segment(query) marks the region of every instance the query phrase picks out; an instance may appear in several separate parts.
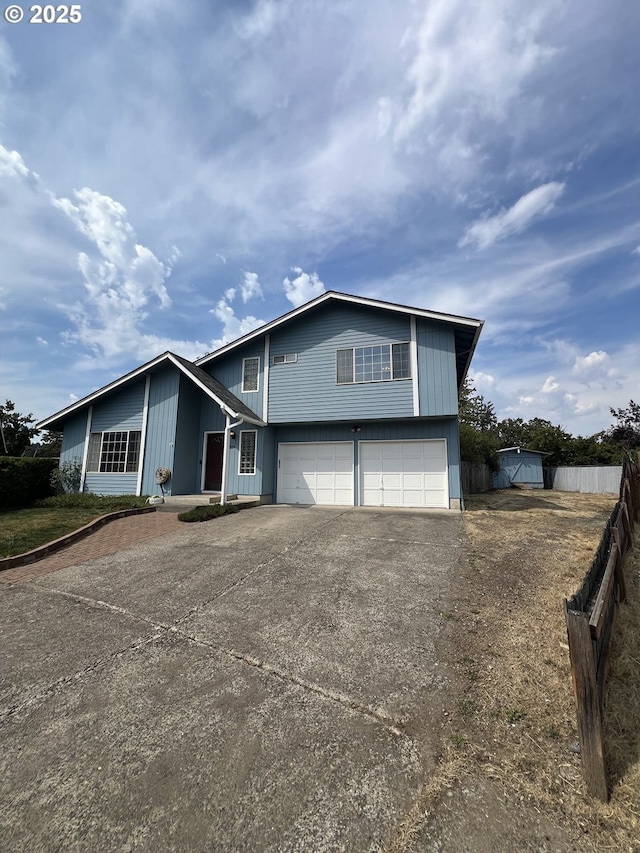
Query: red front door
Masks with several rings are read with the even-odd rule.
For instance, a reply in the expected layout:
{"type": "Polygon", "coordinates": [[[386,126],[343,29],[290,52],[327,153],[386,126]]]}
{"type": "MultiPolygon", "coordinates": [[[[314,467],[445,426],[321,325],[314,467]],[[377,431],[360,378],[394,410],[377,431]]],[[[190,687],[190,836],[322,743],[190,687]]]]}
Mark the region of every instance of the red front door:
{"type": "Polygon", "coordinates": [[[222,483],[223,436],[223,433],[209,433],[207,437],[204,490],[207,491],[220,491],[222,483]]]}

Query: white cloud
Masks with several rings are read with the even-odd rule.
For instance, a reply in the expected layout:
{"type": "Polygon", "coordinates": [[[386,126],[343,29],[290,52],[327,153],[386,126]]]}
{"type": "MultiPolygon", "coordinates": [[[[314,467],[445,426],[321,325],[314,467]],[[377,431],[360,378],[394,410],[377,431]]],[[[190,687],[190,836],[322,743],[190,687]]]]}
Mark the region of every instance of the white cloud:
{"type": "MultiPolygon", "coordinates": [[[[165,283],[171,273],[171,263],[162,263],[149,248],[137,243],[134,230],[127,218],[127,210],[115,200],[88,188],[74,192],[76,203],[67,198],[58,198],[50,194],[51,204],[66,215],[94,247],[91,253],[82,251],[78,256],[78,268],[84,280],[85,298],[66,308],[76,329],[63,333],[65,343],[82,343],[98,358],[116,361],[133,356],[149,358],[162,349],[177,349],[181,354],[200,355],[206,346],[197,342],[179,341],[144,333],[142,326],[155,299],[155,306],[165,310],[172,305],[165,283]]],[[[180,254],[174,247],[170,256],[177,258],[180,254]]]]}
{"type": "Polygon", "coordinates": [[[545,379],[540,392],[547,394],[554,392],[560,388],[559,384],[556,380],[555,376],[551,375],[545,379]]]}
{"type": "Polygon", "coordinates": [[[30,171],[26,166],[20,154],[16,151],[10,151],[0,144],[0,176],[5,177],[29,177],[30,171]]]}
{"type": "Polygon", "coordinates": [[[40,336],[36,336],[36,340],[40,345],[44,346],[48,346],[48,341],[40,336]]]}
{"type": "Polygon", "coordinates": [[[292,271],[298,275],[291,281],[287,276],[283,281],[286,297],[295,307],[297,307],[315,298],[325,292],[325,288],[317,273],[306,274],[300,267],[293,267],[292,271]]]}
{"type": "Polygon", "coordinates": [[[261,286],[257,274],[252,272],[243,272],[243,280],[240,286],[243,302],[246,303],[249,299],[257,297],[263,298],[261,286]]]}
{"type": "Polygon", "coordinates": [[[504,210],[492,217],[480,219],[468,228],[458,245],[463,246],[475,243],[479,249],[484,249],[502,239],[513,234],[519,234],[527,228],[534,218],[541,216],[551,211],[564,191],[565,183],[551,182],[536,188],[520,198],[510,209],[504,210]]]}
{"type": "Polygon", "coordinates": [[[395,134],[397,139],[404,139],[427,121],[432,133],[446,122],[464,134],[482,119],[503,121],[510,105],[518,98],[527,79],[554,55],[554,50],[541,42],[540,32],[545,18],[551,10],[550,4],[540,3],[527,14],[521,5],[504,0],[474,4],[458,0],[430,0],[425,6],[424,16],[417,30],[413,28],[406,32],[402,47],[406,53],[415,45],[415,53],[407,73],[407,82],[410,92],[395,134]]]}
{"type": "Polygon", "coordinates": [[[236,317],[233,309],[225,299],[221,299],[209,313],[213,314],[222,324],[223,328],[222,337],[212,341],[211,351],[252,331],[267,322],[251,315],[241,318],[236,317]]]}
{"type": "Polygon", "coordinates": [[[602,367],[608,363],[609,357],[605,351],[590,352],[586,357],[577,356],[573,366],[573,372],[577,374],[583,374],[597,372],[601,372],[602,367]]]}

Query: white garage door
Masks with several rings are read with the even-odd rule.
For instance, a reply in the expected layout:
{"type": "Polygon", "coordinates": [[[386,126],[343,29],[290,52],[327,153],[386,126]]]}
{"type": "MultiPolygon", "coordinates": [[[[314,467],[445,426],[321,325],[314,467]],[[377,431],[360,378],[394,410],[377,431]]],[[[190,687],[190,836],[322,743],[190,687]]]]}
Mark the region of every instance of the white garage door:
{"type": "Polygon", "coordinates": [[[413,441],[388,441],[372,442],[364,441],[359,443],[360,489],[360,503],[364,506],[431,507],[449,508],[446,440],[417,440],[413,441]]]}
{"type": "Polygon", "coordinates": [[[277,499],[278,503],[353,505],[353,484],[354,474],[353,461],[354,451],[352,442],[320,442],[316,443],[303,442],[299,443],[280,443],[278,453],[278,478],[277,499]]]}

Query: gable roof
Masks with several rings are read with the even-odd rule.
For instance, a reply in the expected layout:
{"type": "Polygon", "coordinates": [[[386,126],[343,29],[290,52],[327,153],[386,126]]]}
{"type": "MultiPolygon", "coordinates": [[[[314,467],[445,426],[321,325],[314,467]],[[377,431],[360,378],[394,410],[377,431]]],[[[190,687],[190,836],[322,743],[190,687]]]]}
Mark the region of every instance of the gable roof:
{"type": "Polygon", "coordinates": [[[464,381],[484,322],[477,319],[442,313],[333,291],[327,291],[316,298],[263,325],[243,336],[196,360],[195,365],[204,365],[260,336],[267,334],[330,301],[352,304],[418,317],[435,320],[453,325],[455,342],[458,387],[464,381]]]}
{"type": "Polygon", "coordinates": [[[142,376],[154,371],[166,363],[174,366],[201,390],[234,418],[239,418],[262,427],[266,423],[216,379],[186,359],[168,351],[144,364],[109,384],[36,424],[37,429],[54,429],[66,418],[115,390],[142,376]]]}
{"type": "Polygon", "coordinates": [[[498,450],[497,453],[515,452],[519,454],[522,452],[527,453],[531,453],[541,455],[552,455],[548,452],[538,451],[533,449],[523,448],[519,446],[512,447],[504,448],[498,450]]]}

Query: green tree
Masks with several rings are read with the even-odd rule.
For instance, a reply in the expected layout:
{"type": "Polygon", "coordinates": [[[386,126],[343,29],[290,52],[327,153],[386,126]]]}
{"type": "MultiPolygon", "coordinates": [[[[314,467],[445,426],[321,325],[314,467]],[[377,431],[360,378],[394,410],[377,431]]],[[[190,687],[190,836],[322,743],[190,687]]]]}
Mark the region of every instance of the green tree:
{"type": "Polygon", "coordinates": [[[39,432],[31,424],[36,423],[32,413],[24,416],[15,410],[15,405],[11,400],[6,400],[4,405],[0,405],[0,455],[18,457],[29,447],[31,439],[39,432]]]}
{"type": "Polygon", "coordinates": [[[460,389],[459,398],[459,420],[461,424],[466,424],[480,432],[489,432],[497,428],[497,420],[494,405],[477,392],[471,381],[467,378],[460,389]]]}
{"type": "Polygon", "coordinates": [[[608,442],[622,446],[627,451],[640,448],[640,405],[630,399],[629,406],[625,409],[617,409],[611,408],[610,411],[617,423],[606,432],[608,442]]]}
{"type": "Polygon", "coordinates": [[[459,401],[460,442],[462,461],[481,463],[487,464],[494,471],[499,468],[497,454],[498,445],[497,426],[497,418],[493,404],[477,393],[470,380],[466,379],[460,390],[459,401]]]}

